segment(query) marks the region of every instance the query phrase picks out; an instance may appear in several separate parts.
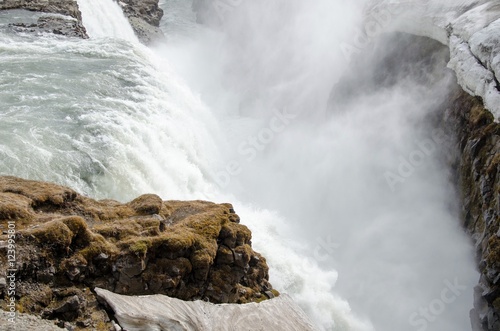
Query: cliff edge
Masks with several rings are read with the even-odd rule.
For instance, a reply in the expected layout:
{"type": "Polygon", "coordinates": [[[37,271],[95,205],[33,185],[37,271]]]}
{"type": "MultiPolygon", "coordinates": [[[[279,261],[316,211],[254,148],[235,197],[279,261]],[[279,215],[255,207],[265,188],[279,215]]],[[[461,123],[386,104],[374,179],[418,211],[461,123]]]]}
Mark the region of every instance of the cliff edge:
{"type": "Polygon", "coordinates": [[[251,248],[251,231],[241,223],[230,204],[219,204],[203,201],[163,201],[156,195],[143,195],[126,204],[111,200],[97,201],[83,196],[68,188],[53,184],[10,177],[0,177],[0,245],[0,296],[2,308],[8,312],[12,301],[17,311],[59,321],[60,327],[67,323],[81,329],[108,329],[110,321],[107,313],[97,302],[94,288],[99,287],[116,293],[130,295],[162,294],[184,300],[201,300],[214,303],[240,303],[259,302],[279,295],[268,282],[268,268],[265,258],[251,248]]]}

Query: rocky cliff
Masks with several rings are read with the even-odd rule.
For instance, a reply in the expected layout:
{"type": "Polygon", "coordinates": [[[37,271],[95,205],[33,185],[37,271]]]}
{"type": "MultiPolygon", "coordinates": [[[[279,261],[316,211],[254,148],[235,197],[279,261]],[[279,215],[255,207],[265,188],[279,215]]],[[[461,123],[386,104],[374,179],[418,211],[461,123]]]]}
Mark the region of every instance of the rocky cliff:
{"type": "Polygon", "coordinates": [[[214,303],[238,303],[259,302],[278,295],[268,282],[268,267],[265,259],[251,248],[251,231],[241,223],[230,204],[218,204],[202,201],[162,201],[157,195],[144,195],[126,204],[111,200],[97,201],[83,196],[68,188],[52,184],[9,177],[0,177],[0,228],[4,232],[0,237],[0,294],[2,308],[7,309],[10,298],[15,298],[15,304],[18,311],[60,321],[60,325],[67,323],[82,329],[108,329],[110,321],[106,312],[97,302],[94,287],[128,295],[161,294],[185,300],[202,300],[214,303]],[[15,295],[9,292],[10,279],[14,273],[16,281],[15,295]],[[13,247],[8,245],[14,244],[15,258],[9,260],[13,247]]]}
{"type": "Polygon", "coordinates": [[[122,8],[125,15],[129,20],[133,29],[142,43],[149,44],[164,37],[163,34],[159,27],[160,22],[163,15],[163,10],[158,5],[158,0],[122,0],[118,2],[122,8]]]}
{"type": "Polygon", "coordinates": [[[495,331],[500,330],[500,163],[500,126],[494,119],[493,115],[485,108],[480,98],[470,96],[459,88],[449,98],[450,103],[445,114],[447,120],[443,122],[450,130],[456,134],[457,143],[456,147],[459,153],[454,165],[456,170],[456,180],[462,194],[463,208],[463,225],[474,241],[478,266],[481,273],[479,284],[475,289],[474,308],[471,312],[471,319],[474,331],[485,330],[495,331]]]}
{"type": "MultiPolygon", "coordinates": [[[[28,33],[49,33],[73,37],[88,38],[86,30],[82,21],[82,16],[76,0],[4,0],[0,2],[0,10],[24,10],[41,13],[45,13],[45,15],[41,16],[34,22],[28,19],[20,20],[9,23],[10,28],[14,31],[28,33]]],[[[140,41],[147,44],[163,38],[163,34],[159,28],[160,21],[163,15],[163,11],[158,5],[158,0],[124,0],[118,2],[140,41]]]]}
{"type": "Polygon", "coordinates": [[[26,10],[34,12],[48,13],[46,15],[39,17],[36,22],[18,21],[8,24],[13,30],[18,32],[41,33],[50,33],[69,36],[71,37],[88,38],[85,28],[82,22],[81,13],[75,0],[4,0],[0,2],[0,10],[26,10]]]}

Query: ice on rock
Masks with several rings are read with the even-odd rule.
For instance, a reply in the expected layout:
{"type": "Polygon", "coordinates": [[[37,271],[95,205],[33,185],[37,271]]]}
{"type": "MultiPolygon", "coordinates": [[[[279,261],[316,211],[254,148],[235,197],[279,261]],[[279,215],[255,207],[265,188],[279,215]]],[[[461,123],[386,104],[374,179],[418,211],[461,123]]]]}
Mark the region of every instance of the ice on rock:
{"type": "Polygon", "coordinates": [[[381,10],[389,7],[393,13],[395,7],[399,7],[401,13],[392,26],[393,30],[429,37],[449,46],[451,59],[448,66],[456,72],[458,82],[464,90],[471,94],[482,98],[485,105],[493,114],[496,120],[500,120],[500,86],[499,82],[500,72],[500,3],[494,0],[472,1],[412,0],[377,0],[370,4],[371,10],[381,10]]]}

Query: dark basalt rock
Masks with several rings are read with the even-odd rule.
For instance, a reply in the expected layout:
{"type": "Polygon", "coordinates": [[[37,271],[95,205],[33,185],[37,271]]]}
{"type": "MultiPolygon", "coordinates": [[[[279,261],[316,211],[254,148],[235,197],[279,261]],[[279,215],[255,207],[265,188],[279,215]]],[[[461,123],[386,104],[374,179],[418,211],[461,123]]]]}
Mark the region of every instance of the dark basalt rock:
{"type": "Polygon", "coordinates": [[[45,16],[39,18],[36,24],[14,23],[9,24],[13,31],[19,32],[41,34],[46,34],[50,33],[58,35],[63,35],[69,37],[73,37],[87,39],[86,31],[83,27],[77,20],[67,19],[62,17],[52,16],[45,16]]]}
{"type": "Polygon", "coordinates": [[[83,26],[81,13],[75,0],[4,0],[0,2],[0,10],[21,9],[37,12],[65,15],[63,16],[50,16],[39,17],[37,24],[32,24],[20,22],[11,25],[14,31],[28,33],[50,33],[72,37],[88,38],[85,27],[83,26]]]}
{"type": "Polygon", "coordinates": [[[458,88],[451,96],[448,110],[446,114],[446,125],[456,134],[459,156],[454,165],[456,172],[457,184],[460,188],[463,201],[463,225],[472,238],[476,249],[476,257],[481,275],[478,285],[475,290],[474,308],[471,314],[475,331],[484,330],[499,331],[500,326],[500,239],[498,235],[500,224],[500,125],[494,122],[492,114],[484,107],[482,101],[478,98],[470,96],[458,88]]]}
{"type": "Polygon", "coordinates": [[[158,0],[122,0],[117,3],[119,3],[125,15],[128,19],[135,33],[141,42],[145,44],[150,44],[165,37],[159,27],[160,22],[163,15],[163,10],[158,5],[158,0]]]}

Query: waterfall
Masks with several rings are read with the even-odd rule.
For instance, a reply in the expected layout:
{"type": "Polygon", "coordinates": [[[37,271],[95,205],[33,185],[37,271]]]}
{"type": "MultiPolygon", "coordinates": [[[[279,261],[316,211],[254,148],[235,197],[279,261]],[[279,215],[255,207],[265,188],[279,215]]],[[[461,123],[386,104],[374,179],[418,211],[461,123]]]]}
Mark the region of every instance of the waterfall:
{"type": "MultiPolygon", "coordinates": [[[[350,72],[338,45],[353,42],[351,31],[359,24],[358,5],[329,0],[280,0],[272,2],[250,1],[234,7],[218,31],[196,25],[191,11],[185,18],[170,14],[169,34],[181,30],[174,40],[151,50],[139,44],[117,3],[111,0],[78,0],[90,40],[66,40],[29,36],[0,38],[0,104],[0,173],[66,184],[95,198],[109,198],[126,201],[144,193],[155,193],[166,199],[200,199],[233,203],[242,220],[252,231],[254,248],[268,258],[272,284],[279,290],[290,294],[322,330],[349,331],[419,330],[424,323],[429,331],[465,331],[472,300],[472,290],[477,279],[470,247],[459,227],[454,194],[447,179],[448,174],[437,157],[447,151],[437,145],[404,180],[392,188],[383,175],[388,172],[396,173],[426,143],[430,133],[424,122],[448,88],[448,77],[444,77],[432,88],[420,85],[411,77],[387,88],[377,89],[375,84],[338,86],[339,78],[360,75],[362,70],[350,72]],[[451,285],[460,292],[444,311],[427,318],[420,312],[441,310],[440,294],[451,285]],[[335,113],[326,106],[333,86],[334,92],[346,98],[335,113]]],[[[168,13],[187,13],[185,1],[167,0],[161,2],[168,13]],[[170,11],[172,6],[183,6],[177,11],[170,11]]],[[[376,61],[366,54],[367,67],[357,67],[372,71],[376,61]]],[[[382,49],[398,49],[399,41],[380,45],[382,49]]],[[[439,75],[428,68],[414,67],[415,72],[439,75]]]]}
{"type": "MultiPolygon", "coordinates": [[[[224,191],[233,193],[237,200],[274,211],[271,215],[257,221],[254,244],[268,257],[274,284],[292,294],[324,330],[357,330],[361,326],[338,322],[340,307],[332,298],[324,301],[323,292],[346,299],[355,317],[368,317],[375,330],[420,330],[444,331],[470,330],[469,311],[472,307],[474,287],[478,278],[470,245],[460,226],[458,200],[442,157],[448,153],[448,147],[434,136],[429,120],[440,109],[452,83],[452,73],[444,73],[446,52],[437,51],[425,65],[418,61],[406,67],[396,62],[402,52],[413,44],[403,38],[385,39],[372,36],[366,40],[358,29],[363,26],[363,3],[320,0],[308,1],[283,0],[274,2],[248,1],[233,5],[218,17],[216,10],[210,14],[221,21],[216,31],[208,29],[167,45],[160,50],[223,123],[228,143],[222,154],[225,161],[214,179],[224,191]],[[277,236],[284,236],[292,242],[305,244],[296,261],[284,251],[269,248],[277,236]],[[349,46],[357,50],[357,57],[347,58],[342,50],[349,46]],[[440,296],[451,288],[456,292],[451,301],[440,296]],[[393,174],[400,176],[397,182],[387,180],[393,174]],[[331,95],[335,108],[327,105],[331,95]],[[431,80],[428,85],[421,83],[422,79],[431,80]],[[392,51],[394,57],[384,61],[392,51]],[[408,72],[395,72],[394,67],[408,72]]],[[[176,7],[176,0],[166,0],[164,10],[176,7]]],[[[385,13],[383,19],[395,19],[391,13],[385,13]]]]}
{"type": "Polygon", "coordinates": [[[107,37],[123,39],[132,42],[136,42],[137,38],[131,26],[117,2],[113,0],[78,0],[78,5],[82,15],[82,20],[85,27],[90,38],[102,38],[107,37]]]}

